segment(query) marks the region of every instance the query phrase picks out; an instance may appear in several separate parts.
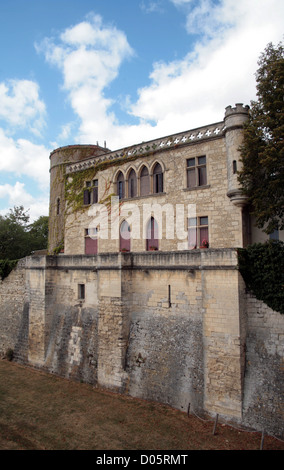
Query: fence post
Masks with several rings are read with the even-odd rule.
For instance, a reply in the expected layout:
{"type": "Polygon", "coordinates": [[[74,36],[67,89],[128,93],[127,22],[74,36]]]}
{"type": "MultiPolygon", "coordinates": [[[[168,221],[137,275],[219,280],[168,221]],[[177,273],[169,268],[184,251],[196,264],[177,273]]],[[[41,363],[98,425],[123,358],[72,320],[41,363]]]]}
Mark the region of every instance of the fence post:
{"type": "Polygon", "coordinates": [[[217,413],[215,420],[213,431],[213,435],[215,435],[215,433],[218,421],[218,415],[217,413]]]}

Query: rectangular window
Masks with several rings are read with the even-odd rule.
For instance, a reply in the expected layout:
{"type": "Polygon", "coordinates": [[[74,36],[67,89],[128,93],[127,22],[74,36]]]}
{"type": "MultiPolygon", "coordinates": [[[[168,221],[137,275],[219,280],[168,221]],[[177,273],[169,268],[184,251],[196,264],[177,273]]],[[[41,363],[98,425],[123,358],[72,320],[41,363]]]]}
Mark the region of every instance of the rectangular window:
{"type": "Polygon", "coordinates": [[[85,300],[85,284],[78,284],[78,299],[81,300],[85,300]]]}
{"type": "Polygon", "coordinates": [[[93,202],[92,200],[93,204],[99,203],[98,202],[98,180],[94,180],[93,183],[93,202]]]}
{"type": "Polygon", "coordinates": [[[192,218],[188,219],[188,249],[194,249],[202,247],[203,248],[207,248],[209,245],[209,240],[208,219],[207,215],[202,217],[192,218]]]}
{"type": "Polygon", "coordinates": [[[193,188],[207,185],[207,179],[206,160],[206,156],[201,156],[199,157],[187,159],[187,187],[189,188],[193,188]]]}
{"type": "Polygon", "coordinates": [[[85,185],[86,189],[84,191],[84,205],[88,205],[97,203],[98,201],[98,180],[95,180],[91,181],[86,181],[85,185]]]}

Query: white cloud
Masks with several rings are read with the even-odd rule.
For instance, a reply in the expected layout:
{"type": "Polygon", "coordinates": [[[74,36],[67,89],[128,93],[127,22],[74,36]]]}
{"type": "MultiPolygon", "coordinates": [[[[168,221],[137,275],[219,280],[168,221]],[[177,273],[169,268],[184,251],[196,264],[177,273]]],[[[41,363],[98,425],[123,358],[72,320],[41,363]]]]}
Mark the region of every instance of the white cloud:
{"type": "MultiPolygon", "coordinates": [[[[108,86],[118,75],[121,64],[134,53],[123,32],[110,25],[105,25],[99,15],[89,15],[86,20],[65,30],[58,39],[47,39],[37,46],[38,51],[43,52],[47,61],[61,69],[63,76],[63,85],[68,94],[72,108],[81,121],[77,141],[81,143],[90,143],[107,141],[108,147],[115,149],[131,144],[195,127],[223,119],[225,107],[240,102],[248,105],[255,96],[255,73],[259,56],[269,42],[278,43],[282,38],[283,29],[284,5],[281,0],[220,0],[218,3],[212,0],[201,0],[197,2],[189,0],[171,0],[174,5],[182,10],[186,21],[185,26],[189,34],[194,34],[195,43],[182,60],[167,63],[163,62],[155,63],[150,76],[150,84],[138,90],[138,100],[131,104],[128,97],[124,101],[120,96],[115,100],[128,105],[128,112],[140,120],[137,125],[121,125],[112,111],[114,100],[108,94],[108,86]]],[[[157,6],[159,2],[149,2],[148,6],[157,6]]]]}
{"type": "Polygon", "coordinates": [[[13,173],[18,177],[21,176],[27,176],[35,180],[41,189],[46,190],[49,185],[49,157],[50,151],[42,145],[37,145],[25,139],[19,139],[15,140],[12,138],[7,136],[4,131],[0,127],[0,172],[13,173]]]}
{"type": "Polygon", "coordinates": [[[142,3],[140,5],[141,10],[146,13],[163,13],[164,11],[164,10],[161,4],[161,1],[151,1],[147,3],[146,4],[143,0],[142,3]]]}
{"type": "Polygon", "coordinates": [[[112,81],[117,76],[121,63],[127,58],[132,56],[133,52],[124,33],[118,30],[113,26],[103,26],[102,19],[99,15],[88,15],[88,20],[80,23],[65,30],[60,36],[60,43],[56,44],[52,39],[47,38],[40,44],[36,45],[38,52],[43,52],[47,61],[52,64],[56,65],[63,71],[64,86],[68,91],[86,84],[90,84],[95,90],[100,91],[112,81]]]}
{"type": "Polygon", "coordinates": [[[46,111],[44,102],[39,98],[39,88],[37,83],[29,80],[9,80],[6,82],[0,82],[0,118],[9,124],[18,128],[27,128],[35,134],[39,135],[45,124],[45,117],[46,111]]]}
{"type": "Polygon", "coordinates": [[[23,206],[25,210],[30,216],[30,222],[32,222],[38,218],[43,215],[48,215],[49,205],[49,200],[48,195],[45,195],[35,198],[25,190],[25,184],[18,181],[13,185],[8,184],[0,185],[0,199],[4,199],[8,198],[8,205],[7,209],[2,209],[0,212],[2,215],[6,215],[9,211],[10,208],[14,207],[23,206]]]}
{"type": "MultiPolygon", "coordinates": [[[[7,184],[0,186],[0,198],[8,201],[9,207],[22,205],[26,208],[30,207],[32,219],[44,214],[48,214],[49,180],[49,155],[50,151],[43,145],[36,144],[29,140],[17,137],[20,133],[28,131],[33,133],[33,138],[37,137],[41,137],[41,133],[45,125],[46,110],[44,102],[39,98],[39,86],[35,82],[28,80],[8,80],[5,82],[0,83],[0,118],[3,122],[3,127],[0,127],[0,171],[2,175],[8,174],[9,178],[13,178],[23,179],[27,177],[34,181],[37,188],[42,196],[36,199],[26,190],[23,182],[18,181],[13,185],[7,184]]],[[[9,209],[6,210],[2,209],[1,213],[7,213],[9,209]]],[[[3,200],[1,206],[3,208],[3,200]]]]}
{"type": "Polygon", "coordinates": [[[264,49],[268,42],[278,43],[282,38],[284,9],[284,4],[278,0],[240,0],[236,2],[232,0],[224,0],[217,4],[210,0],[202,0],[194,7],[192,2],[173,1],[177,5],[183,5],[187,7],[187,28],[190,33],[200,33],[202,37],[195,47],[183,60],[169,63],[156,63],[150,76],[152,84],[139,90],[139,100],[132,105],[132,113],[142,119],[155,121],[161,135],[209,123],[223,118],[223,111],[226,106],[238,102],[249,104],[251,99],[255,98],[255,73],[259,56],[264,49]]]}

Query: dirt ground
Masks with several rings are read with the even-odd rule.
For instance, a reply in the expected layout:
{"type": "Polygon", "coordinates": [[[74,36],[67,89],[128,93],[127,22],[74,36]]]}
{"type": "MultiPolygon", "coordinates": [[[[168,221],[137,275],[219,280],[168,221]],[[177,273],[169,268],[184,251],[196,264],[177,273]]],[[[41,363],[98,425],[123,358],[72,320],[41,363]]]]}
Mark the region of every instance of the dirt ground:
{"type": "Polygon", "coordinates": [[[0,360],[0,450],[114,450],[118,451],[143,450],[161,451],[208,450],[260,450],[284,450],[284,441],[265,435],[263,441],[260,433],[243,431],[219,422],[213,435],[214,421],[197,417],[155,402],[150,402],[101,390],[87,384],[73,382],[5,360],[0,360]]]}

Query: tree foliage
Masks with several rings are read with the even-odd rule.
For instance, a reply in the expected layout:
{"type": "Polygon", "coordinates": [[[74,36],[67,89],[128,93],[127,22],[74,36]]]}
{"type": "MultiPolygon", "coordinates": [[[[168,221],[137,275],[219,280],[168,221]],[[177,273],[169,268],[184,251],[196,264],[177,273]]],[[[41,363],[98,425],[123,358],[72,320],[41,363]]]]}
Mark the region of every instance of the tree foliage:
{"type": "Polygon", "coordinates": [[[248,288],[252,291],[256,298],[263,301],[274,310],[284,314],[284,243],[279,241],[272,241],[270,240],[265,243],[258,243],[242,249],[238,250],[239,269],[248,288]]]}
{"type": "Polygon", "coordinates": [[[267,233],[272,233],[275,229],[284,230],[284,150],[283,146],[284,126],[284,51],[282,43],[275,47],[271,42],[260,56],[258,63],[259,67],[256,73],[257,93],[257,100],[251,102],[249,118],[244,127],[244,143],[241,149],[241,156],[243,167],[239,175],[239,180],[252,208],[252,212],[256,218],[256,225],[267,233]]]}
{"type": "Polygon", "coordinates": [[[48,217],[44,216],[39,217],[36,221],[31,224],[29,223],[30,217],[28,213],[22,206],[11,208],[9,213],[3,216],[0,216],[0,260],[17,260],[29,255],[36,250],[47,248],[48,234],[48,217]]]}

